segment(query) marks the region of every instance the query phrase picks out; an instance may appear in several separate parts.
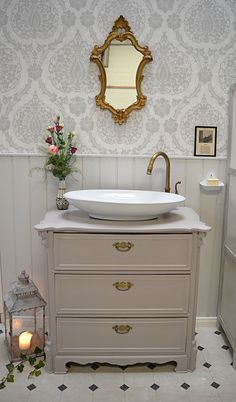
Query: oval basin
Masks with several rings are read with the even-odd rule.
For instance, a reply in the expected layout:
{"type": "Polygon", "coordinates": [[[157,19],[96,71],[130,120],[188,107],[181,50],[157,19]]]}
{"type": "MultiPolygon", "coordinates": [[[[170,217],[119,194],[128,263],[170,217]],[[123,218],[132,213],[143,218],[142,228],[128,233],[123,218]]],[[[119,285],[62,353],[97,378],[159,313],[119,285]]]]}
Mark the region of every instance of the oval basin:
{"type": "Polygon", "coordinates": [[[181,204],[185,201],[185,197],[171,193],[151,191],[127,190],[92,189],[86,190],[73,191],[65,193],[65,197],[70,203],[72,205],[86,212],[93,218],[109,220],[147,220],[156,218],[160,215],[168,212],[181,204]]]}

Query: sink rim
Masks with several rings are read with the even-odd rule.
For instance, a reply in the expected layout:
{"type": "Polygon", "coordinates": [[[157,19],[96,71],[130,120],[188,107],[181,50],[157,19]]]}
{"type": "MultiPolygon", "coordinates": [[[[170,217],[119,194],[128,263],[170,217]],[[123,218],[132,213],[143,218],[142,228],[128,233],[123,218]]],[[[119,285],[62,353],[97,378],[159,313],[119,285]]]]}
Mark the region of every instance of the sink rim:
{"type": "Polygon", "coordinates": [[[126,221],[130,220],[137,221],[154,219],[159,216],[169,212],[185,201],[185,197],[177,194],[147,190],[130,190],[108,189],[89,189],[87,190],[83,190],[71,191],[64,194],[65,198],[73,205],[77,208],[86,212],[93,218],[117,221],[115,220],[126,221]],[[106,198],[107,194],[114,195],[118,195],[117,199],[106,198]],[[132,198],[120,198],[119,195],[128,195],[130,194],[132,198]],[[147,197],[143,200],[137,197],[147,197]]]}
{"type": "Polygon", "coordinates": [[[183,202],[187,199],[183,196],[178,194],[172,193],[163,192],[151,190],[145,190],[107,189],[87,189],[85,190],[78,190],[66,192],[64,195],[69,201],[69,199],[78,200],[75,196],[80,195],[79,200],[89,202],[116,204],[131,204],[140,205],[159,204],[176,203],[183,202]],[[113,195],[122,195],[118,198],[101,198],[101,195],[108,197],[109,193],[113,195]],[[139,194],[141,196],[153,196],[153,199],[146,199],[146,202],[144,202],[145,198],[144,197],[143,201],[138,198],[139,194]],[[132,194],[137,195],[137,197],[123,198],[121,196],[126,194],[132,194]],[[100,198],[93,198],[93,193],[98,195],[100,198]],[[159,199],[155,198],[159,196],[159,199]]]}

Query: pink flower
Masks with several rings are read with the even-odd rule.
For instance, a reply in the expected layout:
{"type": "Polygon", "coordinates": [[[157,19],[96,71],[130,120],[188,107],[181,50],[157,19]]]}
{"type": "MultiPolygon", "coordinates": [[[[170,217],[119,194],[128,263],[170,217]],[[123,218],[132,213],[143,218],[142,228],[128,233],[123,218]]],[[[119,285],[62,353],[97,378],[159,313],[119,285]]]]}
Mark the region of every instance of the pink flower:
{"type": "Polygon", "coordinates": [[[70,151],[73,155],[77,150],[77,148],[72,146],[71,148],[70,146],[70,151]]]}
{"type": "Polygon", "coordinates": [[[48,126],[47,130],[51,132],[52,134],[54,131],[54,127],[52,126],[48,126]]]}
{"type": "Polygon", "coordinates": [[[52,137],[46,137],[48,138],[44,141],[47,142],[45,143],[52,144],[52,137]]]}
{"type": "Polygon", "coordinates": [[[56,131],[59,132],[63,129],[64,126],[62,125],[56,124],[56,131]]]}
{"type": "Polygon", "coordinates": [[[54,145],[50,145],[48,149],[48,151],[50,154],[54,154],[54,155],[58,153],[59,149],[58,147],[54,145]]]}

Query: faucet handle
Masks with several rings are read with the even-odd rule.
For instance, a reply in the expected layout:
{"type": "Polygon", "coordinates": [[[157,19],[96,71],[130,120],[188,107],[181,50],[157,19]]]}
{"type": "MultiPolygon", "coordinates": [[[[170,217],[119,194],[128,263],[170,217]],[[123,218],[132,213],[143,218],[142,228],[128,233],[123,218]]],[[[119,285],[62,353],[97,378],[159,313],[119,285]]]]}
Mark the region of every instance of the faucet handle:
{"type": "Polygon", "coordinates": [[[175,194],[179,194],[177,186],[182,183],[180,182],[182,181],[177,181],[175,185],[175,194]]]}

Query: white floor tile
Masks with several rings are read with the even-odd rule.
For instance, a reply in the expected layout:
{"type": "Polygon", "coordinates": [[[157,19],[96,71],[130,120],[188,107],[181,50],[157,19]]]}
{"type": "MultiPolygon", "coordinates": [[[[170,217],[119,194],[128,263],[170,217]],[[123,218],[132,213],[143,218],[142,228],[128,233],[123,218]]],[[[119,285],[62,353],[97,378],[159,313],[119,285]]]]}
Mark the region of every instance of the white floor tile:
{"type": "Polygon", "coordinates": [[[204,386],[195,386],[191,387],[188,391],[188,394],[189,402],[221,402],[219,395],[219,391],[210,387],[206,385],[204,386]]]}
{"type": "MultiPolygon", "coordinates": [[[[48,385],[44,387],[38,387],[37,385],[37,388],[31,391],[27,391],[29,392],[29,400],[28,398],[27,402],[60,402],[61,398],[61,391],[60,391],[56,388],[55,388],[48,385]]],[[[17,400],[18,402],[18,397],[17,400]]]]}
{"type": "Polygon", "coordinates": [[[219,390],[219,394],[220,400],[222,402],[235,402],[236,400],[236,384],[234,385],[222,385],[219,390]]]}
{"type": "Polygon", "coordinates": [[[33,381],[31,379],[31,382],[33,382],[40,387],[43,387],[49,385],[52,387],[57,387],[64,383],[65,382],[65,378],[67,378],[65,374],[60,374],[48,373],[44,370],[42,370],[42,374],[33,381]]]}
{"type": "Polygon", "coordinates": [[[154,372],[154,382],[160,386],[161,386],[162,389],[171,389],[176,390],[174,389],[179,388],[184,381],[184,374],[180,373],[170,372],[154,372]]]}
{"type": "Polygon", "coordinates": [[[26,387],[18,386],[15,384],[14,384],[10,383],[12,384],[7,384],[6,388],[0,390],[0,401],[5,402],[12,402],[16,400],[18,402],[28,402],[30,396],[30,392],[26,387]]]}
{"type": "Polygon", "coordinates": [[[149,373],[145,372],[144,373],[140,372],[135,373],[129,372],[125,372],[124,375],[124,383],[130,387],[144,386],[145,387],[151,386],[154,382],[154,377],[153,373],[149,373]]]}
{"type": "Polygon", "coordinates": [[[112,385],[110,384],[117,385],[117,387],[120,387],[125,381],[124,376],[125,376],[123,372],[116,372],[118,373],[112,372],[96,372],[95,375],[94,383],[99,386],[105,385],[112,385]]]}
{"type": "MultiPolygon", "coordinates": [[[[75,387],[71,386],[72,387],[69,387],[65,390],[61,392],[60,398],[60,402],[93,402],[94,400],[93,392],[90,389],[86,388],[75,387]]],[[[53,398],[50,402],[54,402],[53,398]]],[[[43,400],[40,402],[44,402],[43,400]]]]}
{"type": "Polygon", "coordinates": [[[158,392],[159,391],[155,391],[148,387],[134,387],[133,389],[129,389],[126,391],[125,392],[125,402],[156,402],[156,392],[158,392]]]}
{"type": "Polygon", "coordinates": [[[128,391],[123,391],[117,386],[110,386],[106,385],[108,386],[99,387],[95,392],[94,390],[93,399],[94,397],[93,401],[96,402],[123,402],[125,401],[125,397],[124,393],[128,391]]]}
{"type": "Polygon", "coordinates": [[[68,386],[79,387],[83,386],[88,388],[90,385],[95,383],[95,373],[89,372],[73,372],[71,373],[67,373],[65,376],[64,380],[64,384],[68,386]]]}
{"type": "Polygon", "coordinates": [[[187,391],[180,388],[172,389],[174,388],[169,388],[163,389],[163,387],[162,387],[156,391],[156,402],[189,402],[188,393],[188,389],[187,391]]]}
{"type": "Polygon", "coordinates": [[[211,364],[221,365],[222,364],[230,364],[232,361],[232,354],[230,350],[224,350],[220,348],[221,349],[219,349],[216,348],[211,350],[207,349],[203,349],[205,350],[200,353],[203,353],[205,360],[206,361],[211,364]]]}
{"type": "Polygon", "coordinates": [[[213,382],[213,378],[211,372],[206,368],[202,366],[202,367],[197,368],[192,372],[191,372],[184,374],[183,375],[184,382],[185,382],[191,386],[204,385],[210,384],[213,382]]]}
{"type": "Polygon", "coordinates": [[[228,365],[214,365],[208,370],[210,371],[212,376],[214,379],[214,381],[220,384],[229,385],[235,385],[236,387],[236,372],[231,365],[227,364],[228,365]]]}

